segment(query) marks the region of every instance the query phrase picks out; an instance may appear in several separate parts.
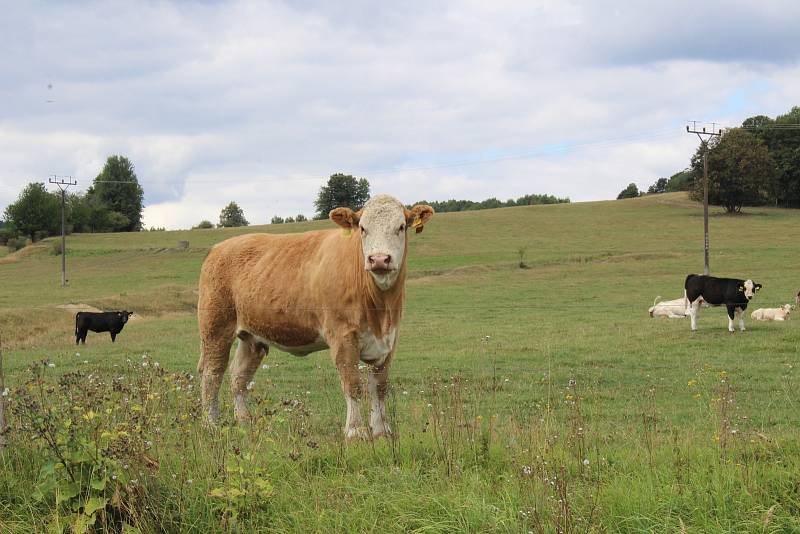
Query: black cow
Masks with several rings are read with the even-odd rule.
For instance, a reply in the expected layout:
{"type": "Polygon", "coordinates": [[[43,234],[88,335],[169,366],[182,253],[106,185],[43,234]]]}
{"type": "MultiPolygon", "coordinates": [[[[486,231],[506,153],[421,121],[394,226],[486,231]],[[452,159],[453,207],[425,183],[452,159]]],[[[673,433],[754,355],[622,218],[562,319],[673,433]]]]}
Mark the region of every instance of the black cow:
{"type": "Polygon", "coordinates": [[[689,274],[685,281],[685,295],[687,303],[687,310],[691,319],[691,330],[697,330],[697,314],[702,301],[712,306],[726,306],[729,319],[729,331],[734,333],[734,316],[738,314],[739,318],[740,331],[744,331],[744,311],[756,292],[762,288],[761,284],[754,283],[751,279],[746,280],[726,278],[720,278],[703,275],[689,274]]]}
{"type": "Polygon", "coordinates": [[[114,342],[116,337],[122,330],[129,317],[134,312],[124,311],[114,311],[110,312],[78,312],[76,315],[76,325],[75,329],[76,341],[76,345],[80,342],[85,343],[87,332],[90,330],[94,332],[110,332],[112,342],[114,342]]]}

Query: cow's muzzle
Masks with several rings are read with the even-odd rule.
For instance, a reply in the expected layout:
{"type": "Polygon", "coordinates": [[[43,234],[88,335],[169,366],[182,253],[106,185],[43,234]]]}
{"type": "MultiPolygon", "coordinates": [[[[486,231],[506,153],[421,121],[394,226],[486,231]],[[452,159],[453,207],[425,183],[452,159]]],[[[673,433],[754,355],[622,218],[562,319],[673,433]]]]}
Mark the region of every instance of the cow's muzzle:
{"type": "Polygon", "coordinates": [[[391,267],[391,256],[387,254],[375,254],[368,257],[367,270],[374,272],[377,274],[385,274],[393,270],[391,267]]]}

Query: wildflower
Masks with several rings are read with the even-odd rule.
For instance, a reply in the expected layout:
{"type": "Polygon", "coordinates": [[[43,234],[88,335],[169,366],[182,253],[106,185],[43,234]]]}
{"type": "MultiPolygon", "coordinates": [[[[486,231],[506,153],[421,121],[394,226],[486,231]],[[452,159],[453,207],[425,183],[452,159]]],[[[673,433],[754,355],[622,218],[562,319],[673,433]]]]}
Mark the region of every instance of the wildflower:
{"type": "Polygon", "coordinates": [[[431,402],[430,404],[429,402],[427,405],[428,408],[431,408],[432,406],[431,402]]]}
{"type": "Polygon", "coordinates": [[[405,390],[401,393],[404,395],[408,395],[409,393],[409,392],[405,390]]]}
{"type": "Polygon", "coordinates": [[[187,479],[187,481],[186,481],[188,484],[192,484],[193,483],[193,479],[187,479]]]}
{"type": "Polygon", "coordinates": [[[505,378],[504,381],[505,382],[509,382],[510,379],[509,378],[505,378]]]}
{"type": "Polygon", "coordinates": [[[576,386],[577,383],[575,379],[573,378],[571,378],[568,383],[568,388],[572,388],[576,386]]]}
{"type": "Polygon", "coordinates": [[[523,465],[522,471],[525,476],[530,476],[532,473],[532,467],[527,465],[525,465],[524,467],[523,465]]]}
{"type": "Polygon", "coordinates": [[[583,465],[585,466],[589,466],[590,462],[588,458],[583,460],[583,465]]]}
{"type": "Polygon", "coordinates": [[[48,362],[48,367],[53,368],[55,368],[55,363],[50,362],[49,364],[48,362]]]}
{"type": "Polygon", "coordinates": [[[159,362],[155,362],[154,361],[153,366],[156,368],[160,367],[160,366],[159,362]]]}
{"type": "Polygon", "coordinates": [[[0,394],[0,396],[5,397],[7,397],[9,394],[9,388],[4,388],[0,394]]]}
{"type": "Polygon", "coordinates": [[[81,363],[86,364],[90,363],[88,361],[88,360],[82,360],[84,361],[81,363]]]}
{"type": "Polygon", "coordinates": [[[142,366],[143,368],[147,368],[149,365],[147,361],[143,361],[145,362],[142,362],[142,366]]]}
{"type": "Polygon", "coordinates": [[[246,386],[246,388],[248,391],[253,389],[255,382],[254,381],[250,381],[246,386]]]}
{"type": "Polygon", "coordinates": [[[267,370],[265,369],[269,369],[269,365],[265,363],[266,364],[262,364],[261,368],[267,370]]]}

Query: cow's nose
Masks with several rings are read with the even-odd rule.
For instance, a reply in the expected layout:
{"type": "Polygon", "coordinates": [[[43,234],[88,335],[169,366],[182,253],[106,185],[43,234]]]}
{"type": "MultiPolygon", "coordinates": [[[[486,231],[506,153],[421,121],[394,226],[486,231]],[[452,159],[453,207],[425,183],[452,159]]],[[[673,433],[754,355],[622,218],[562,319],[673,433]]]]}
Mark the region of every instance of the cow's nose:
{"type": "Polygon", "coordinates": [[[386,270],[390,269],[391,256],[384,254],[376,254],[374,255],[370,255],[368,259],[369,259],[370,267],[372,269],[382,269],[386,270]]]}

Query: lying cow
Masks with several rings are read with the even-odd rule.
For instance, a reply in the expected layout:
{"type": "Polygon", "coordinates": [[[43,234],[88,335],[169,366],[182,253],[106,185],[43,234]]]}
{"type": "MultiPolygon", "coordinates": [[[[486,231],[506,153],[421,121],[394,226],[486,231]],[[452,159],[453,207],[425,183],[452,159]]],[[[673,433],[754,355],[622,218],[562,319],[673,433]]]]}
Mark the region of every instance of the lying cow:
{"type": "Polygon", "coordinates": [[[756,310],[751,313],[751,318],[755,320],[764,321],[783,321],[788,320],[791,311],[795,309],[795,306],[790,304],[786,304],[779,308],[761,308],[756,310]]]}
{"type": "Polygon", "coordinates": [[[110,312],[78,312],[76,315],[76,325],[75,329],[76,341],[76,345],[81,343],[85,344],[86,336],[89,330],[96,332],[109,332],[113,343],[117,335],[121,332],[129,317],[134,312],[126,311],[112,311],[110,312]]]}
{"type": "Polygon", "coordinates": [[[650,317],[684,318],[687,313],[686,301],[685,298],[681,298],[667,301],[660,301],[659,303],[660,295],[654,301],[652,306],[648,310],[650,317]]]}
{"type": "Polygon", "coordinates": [[[344,434],[347,439],[370,437],[364,426],[358,404],[363,393],[358,362],[369,364],[368,390],[371,398],[370,429],[373,437],[391,434],[391,430],[386,421],[385,402],[389,367],[396,347],[398,329],[403,310],[409,227],[418,233],[435,212],[429,205],[419,205],[409,210],[391,196],[374,196],[358,213],[344,207],[330,211],[329,218],[343,229],[289,234],[250,234],[231,238],[213,247],[203,264],[199,284],[198,318],[201,341],[201,354],[197,368],[202,375],[202,400],[210,422],[218,420],[218,392],[229,361],[229,352],[234,338],[238,338],[238,347],[231,363],[231,382],[236,420],[246,421],[248,384],[271,346],[298,356],[329,348],[338,371],[347,406],[344,434]]]}
{"type": "Polygon", "coordinates": [[[691,319],[691,328],[694,332],[697,328],[697,315],[702,301],[711,306],[726,306],[729,319],[728,331],[734,332],[734,317],[738,315],[741,332],[745,330],[743,313],[748,303],[758,291],[762,288],[761,284],[754,283],[751,279],[745,280],[726,278],[720,278],[703,275],[689,274],[685,281],[685,293],[687,305],[687,310],[691,319]]]}

